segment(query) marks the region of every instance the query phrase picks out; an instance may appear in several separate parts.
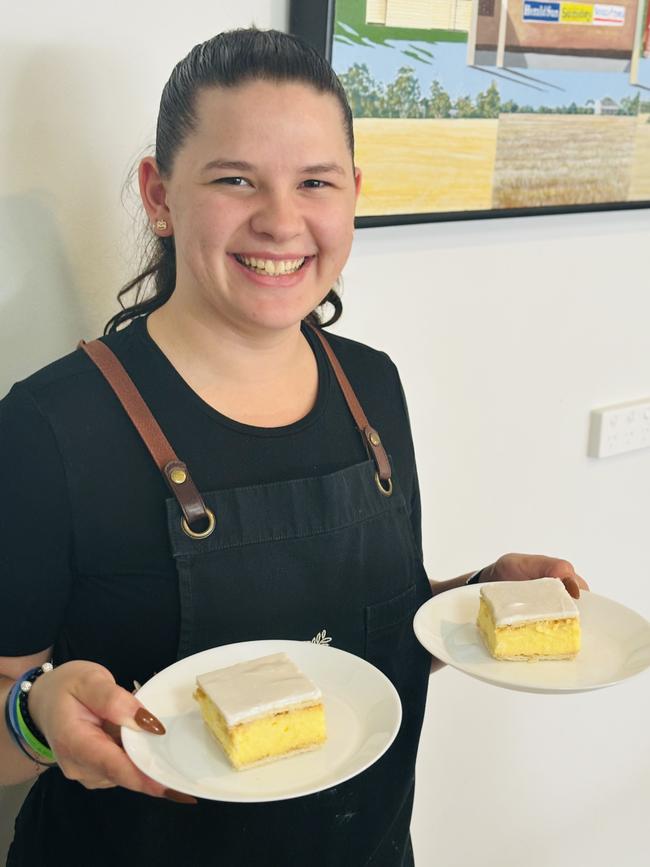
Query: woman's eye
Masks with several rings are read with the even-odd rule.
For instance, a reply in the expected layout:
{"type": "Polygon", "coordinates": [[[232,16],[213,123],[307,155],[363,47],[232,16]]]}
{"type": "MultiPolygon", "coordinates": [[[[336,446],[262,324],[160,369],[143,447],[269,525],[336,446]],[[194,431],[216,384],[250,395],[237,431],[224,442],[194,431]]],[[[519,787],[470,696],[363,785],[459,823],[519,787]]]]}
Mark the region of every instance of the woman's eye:
{"type": "Polygon", "coordinates": [[[244,186],[248,185],[248,181],[242,177],[237,176],[233,177],[228,177],[218,178],[212,183],[218,184],[236,186],[244,186]]]}

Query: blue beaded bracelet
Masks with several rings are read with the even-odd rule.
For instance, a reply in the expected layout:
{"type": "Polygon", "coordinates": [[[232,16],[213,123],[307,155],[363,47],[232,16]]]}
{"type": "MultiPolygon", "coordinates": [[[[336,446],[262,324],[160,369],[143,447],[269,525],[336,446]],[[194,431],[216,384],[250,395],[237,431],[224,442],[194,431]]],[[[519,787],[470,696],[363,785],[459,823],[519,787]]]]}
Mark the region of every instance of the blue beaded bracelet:
{"type": "Polygon", "coordinates": [[[50,766],[56,763],[55,757],[44,736],[33,722],[28,709],[28,695],[34,681],[40,676],[53,668],[52,663],[46,662],[41,666],[31,669],[15,682],[8,694],[5,706],[5,720],[9,731],[15,743],[28,758],[40,765],[50,766]]]}

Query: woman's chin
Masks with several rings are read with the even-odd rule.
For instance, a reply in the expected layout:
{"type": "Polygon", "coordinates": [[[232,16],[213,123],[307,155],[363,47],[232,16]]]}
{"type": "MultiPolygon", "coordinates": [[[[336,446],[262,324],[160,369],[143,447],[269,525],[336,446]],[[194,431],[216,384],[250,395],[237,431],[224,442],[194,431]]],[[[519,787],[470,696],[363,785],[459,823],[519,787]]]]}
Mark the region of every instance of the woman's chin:
{"type": "Polygon", "coordinates": [[[251,316],[248,320],[253,327],[260,331],[275,332],[288,331],[299,327],[301,322],[311,311],[301,308],[297,310],[285,311],[275,311],[263,314],[257,313],[251,316]]]}
{"type": "Polygon", "coordinates": [[[241,321],[245,320],[249,325],[264,331],[281,331],[299,327],[300,323],[315,309],[322,298],[322,294],[318,294],[317,300],[301,298],[289,299],[277,299],[271,303],[258,303],[246,308],[242,308],[238,317],[241,321]]]}

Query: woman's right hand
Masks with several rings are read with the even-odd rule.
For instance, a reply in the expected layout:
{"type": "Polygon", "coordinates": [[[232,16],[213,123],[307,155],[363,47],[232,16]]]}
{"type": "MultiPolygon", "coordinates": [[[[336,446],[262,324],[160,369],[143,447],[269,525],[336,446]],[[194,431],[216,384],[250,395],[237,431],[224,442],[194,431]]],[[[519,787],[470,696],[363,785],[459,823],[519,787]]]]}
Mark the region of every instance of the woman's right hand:
{"type": "Polygon", "coordinates": [[[111,673],[101,665],[86,661],[72,661],[63,664],[37,678],[33,684],[29,696],[29,711],[36,725],[43,733],[53,751],[59,767],[67,779],[76,780],[89,789],[106,788],[119,786],[156,797],[165,797],[178,802],[197,803],[193,797],[167,789],[144,774],[131,762],[116,737],[117,727],[125,726],[136,731],[147,731],[154,737],[165,734],[164,726],[130,693],[117,685],[111,673]]]}

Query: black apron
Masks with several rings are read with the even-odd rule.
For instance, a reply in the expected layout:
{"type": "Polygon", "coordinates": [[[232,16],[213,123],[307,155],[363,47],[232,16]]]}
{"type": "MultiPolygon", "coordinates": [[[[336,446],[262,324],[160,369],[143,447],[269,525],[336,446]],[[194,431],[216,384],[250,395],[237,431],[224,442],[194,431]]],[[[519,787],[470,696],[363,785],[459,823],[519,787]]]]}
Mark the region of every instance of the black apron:
{"type": "MultiPolygon", "coordinates": [[[[365,419],[369,459],[329,475],[198,494],[184,465],[172,452],[163,456],[166,477],[174,496],[167,501],[168,530],[179,579],[181,618],[178,659],[215,646],[257,639],[331,640],[331,645],[365,658],[388,676],[400,694],[404,718],[395,742],[380,760],[354,779],[310,796],[263,804],[237,804],[200,800],[196,806],[179,805],[120,789],[89,792],[76,785],[81,816],[83,798],[102,799],[106,821],[100,852],[88,854],[94,865],[128,863],[136,865],[217,865],[223,867],[283,867],[308,864],[318,867],[409,867],[414,864],[409,832],[414,790],[414,767],[426,696],[430,658],[416,640],[411,623],[415,612],[430,596],[429,584],[415,546],[407,504],[377,436],[365,419]],[[175,486],[185,489],[180,498],[175,486]]],[[[358,426],[360,407],[326,340],[318,332],[358,426]]],[[[133,404],[124,403],[124,391],[136,387],[122,379],[111,384],[133,418],[133,404]]],[[[150,426],[134,421],[153,455],[150,426]]]]}

